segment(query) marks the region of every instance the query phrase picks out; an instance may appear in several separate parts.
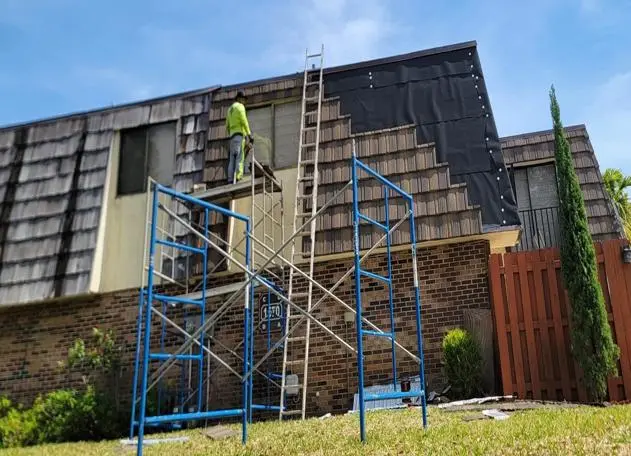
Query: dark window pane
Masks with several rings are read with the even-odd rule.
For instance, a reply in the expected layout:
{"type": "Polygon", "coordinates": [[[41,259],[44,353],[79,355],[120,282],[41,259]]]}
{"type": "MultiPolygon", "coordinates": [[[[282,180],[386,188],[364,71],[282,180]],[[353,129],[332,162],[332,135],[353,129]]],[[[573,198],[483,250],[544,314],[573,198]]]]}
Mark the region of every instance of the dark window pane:
{"type": "Polygon", "coordinates": [[[514,172],[515,190],[517,201],[518,206],[519,210],[526,210],[531,208],[530,195],[528,180],[528,175],[527,168],[517,168],[514,172]]]}
{"type": "Polygon", "coordinates": [[[549,165],[528,167],[528,181],[530,189],[531,201],[531,207],[534,209],[554,207],[558,206],[557,188],[555,167],[554,163],[549,165]]]}
{"type": "Polygon", "coordinates": [[[149,152],[148,165],[148,172],[151,177],[159,183],[166,186],[172,185],[175,166],[175,128],[176,124],[173,122],[152,126],[148,130],[148,148],[149,152]]]}
{"type": "Polygon", "coordinates": [[[146,173],[146,131],[144,128],[122,131],[121,138],[120,155],[118,175],[118,195],[124,195],[144,192],[147,178],[146,173]]]}
{"type": "Polygon", "coordinates": [[[278,169],[297,166],[298,156],[298,146],[300,133],[301,109],[301,105],[298,101],[293,103],[285,103],[277,105],[275,109],[274,167],[278,169]]]}

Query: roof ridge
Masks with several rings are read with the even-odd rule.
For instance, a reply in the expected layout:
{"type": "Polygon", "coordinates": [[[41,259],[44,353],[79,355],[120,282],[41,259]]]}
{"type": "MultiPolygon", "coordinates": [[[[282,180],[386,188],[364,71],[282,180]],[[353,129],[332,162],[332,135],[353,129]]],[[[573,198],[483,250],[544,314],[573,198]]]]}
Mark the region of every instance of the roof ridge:
{"type": "MultiPolygon", "coordinates": [[[[524,133],[513,135],[501,137],[499,138],[500,142],[504,142],[510,140],[531,138],[537,136],[554,133],[554,129],[550,129],[546,130],[542,130],[533,132],[524,133]]],[[[564,131],[579,131],[583,130],[587,135],[587,129],[585,124],[577,124],[564,127],[564,131]]]]}

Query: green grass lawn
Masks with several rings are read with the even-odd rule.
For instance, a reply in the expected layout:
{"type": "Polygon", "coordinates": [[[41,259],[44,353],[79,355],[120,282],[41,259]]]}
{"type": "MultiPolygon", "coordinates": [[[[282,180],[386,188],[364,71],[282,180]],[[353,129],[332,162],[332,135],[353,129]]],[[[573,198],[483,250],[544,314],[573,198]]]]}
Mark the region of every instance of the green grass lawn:
{"type": "MultiPolygon", "coordinates": [[[[212,441],[198,429],[169,434],[170,437],[186,435],[191,438],[188,442],[146,446],[145,455],[295,455],[411,455],[418,454],[441,455],[512,455],[516,454],[541,455],[631,455],[631,404],[604,408],[539,409],[512,413],[509,419],[504,421],[491,420],[464,422],[462,417],[476,412],[447,412],[431,407],[429,415],[430,427],[426,432],[421,427],[419,410],[377,411],[367,413],[368,444],[362,445],[359,441],[358,415],[354,414],[322,420],[314,419],[281,423],[274,421],[255,424],[249,427],[249,441],[245,447],[240,444],[240,436],[221,441],[212,441]]],[[[45,455],[56,456],[123,455],[135,454],[135,448],[123,448],[117,440],[111,442],[62,444],[19,449],[0,450],[0,456],[45,455]]]]}

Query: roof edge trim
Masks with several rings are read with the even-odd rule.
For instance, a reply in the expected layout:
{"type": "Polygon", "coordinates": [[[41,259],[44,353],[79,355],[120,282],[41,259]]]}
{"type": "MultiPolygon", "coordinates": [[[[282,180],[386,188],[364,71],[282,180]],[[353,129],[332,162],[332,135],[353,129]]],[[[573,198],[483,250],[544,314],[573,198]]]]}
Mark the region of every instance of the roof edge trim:
{"type": "Polygon", "coordinates": [[[456,51],[464,49],[477,47],[477,41],[473,40],[474,41],[469,41],[422,50],[388,57],[374,59],[350,64],[341,65],[324,69],[325,74],[335,73],[355,69],[372,66],[398,62],[427,56],[456,51]]]}
{"type": "MultiPolygon", "coordinates": [[[[324,75],[328,74],[381,64],[398,62],[426,56],[434,55],[464,49],[477,47],[477,41],[474,40],[438,47],[402,54],[363,61],[347,64],[330,67],[324,67],[324,75]]],[[[233,90],[239,88],[244,88],[293,78],[302,77],[302,72],[296,72],[294,73],[248,81],[244,82],[221,86],[221,90],[233,90]]]]}
{"type": "Polygon", "coordinates": [[[111,112],[133,107],[138,107],[170,100],[212,93],[218,90],[222,86],[218,85],[214,85],[209,87],[166,95],[148,99],[134,101],[111,106],[98,108],[50,117],[46,117],[38,119],[0,126],[0,131],[10,130],[21,127],[32,126],[49,123],[96,114],[111,112]]]}
{"type": "MultiPolygon", "coordinates": [[[[553,134],[555,130],[551,129],[547,129],[549,130],[544,130],[525,133],[501,137],[499,138],[500,142],[511,140],[520,139],[524,139],[547,134],[553,134]]],[[[587,129],[585,124],[574,124],[576,125],[565,126],[564,129],[566,131],[579,131],[583,130],[587,135],[587,129]]]]}

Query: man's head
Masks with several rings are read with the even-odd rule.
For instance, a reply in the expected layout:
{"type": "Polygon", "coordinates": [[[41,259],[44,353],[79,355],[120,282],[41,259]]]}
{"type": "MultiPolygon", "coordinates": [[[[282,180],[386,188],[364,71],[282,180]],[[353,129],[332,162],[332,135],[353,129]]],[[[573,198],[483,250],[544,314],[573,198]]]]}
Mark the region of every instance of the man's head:
{"type": "Polygon", "coordinates": [[[245,105],[246,101],[246,97],[244,92],[241,90],[239,90],[235,98],[236,101],[245,105]]]}

